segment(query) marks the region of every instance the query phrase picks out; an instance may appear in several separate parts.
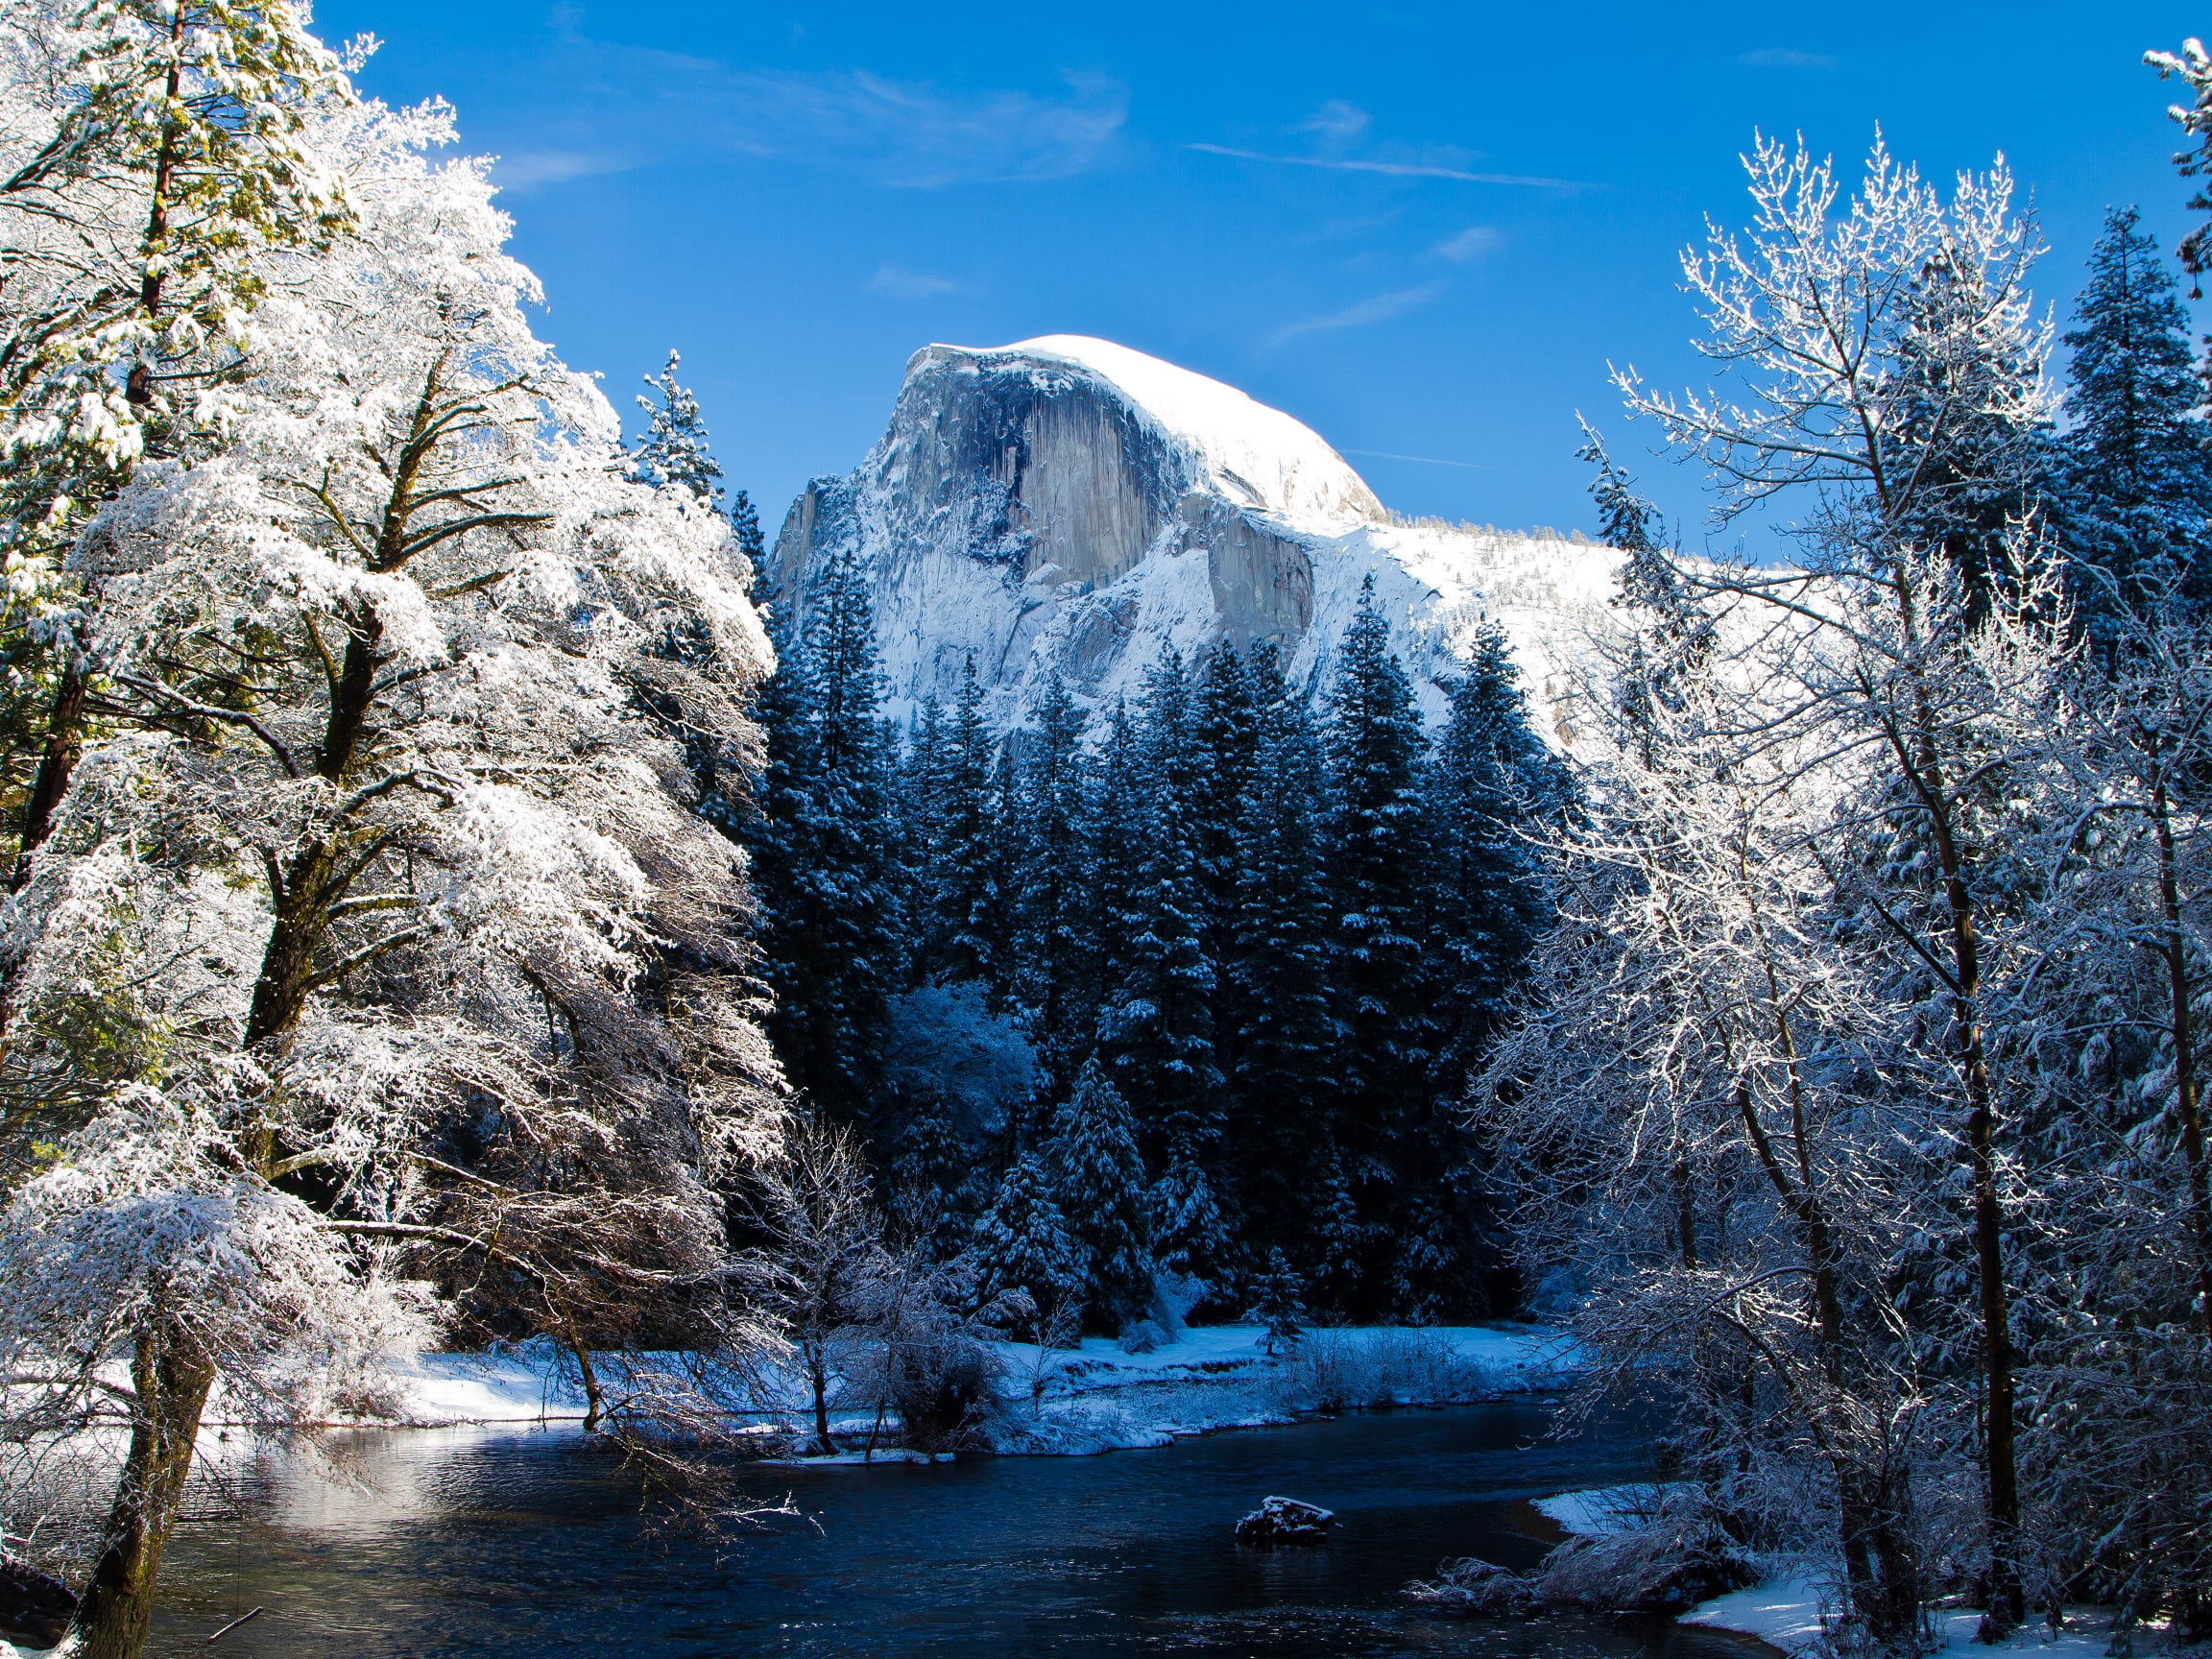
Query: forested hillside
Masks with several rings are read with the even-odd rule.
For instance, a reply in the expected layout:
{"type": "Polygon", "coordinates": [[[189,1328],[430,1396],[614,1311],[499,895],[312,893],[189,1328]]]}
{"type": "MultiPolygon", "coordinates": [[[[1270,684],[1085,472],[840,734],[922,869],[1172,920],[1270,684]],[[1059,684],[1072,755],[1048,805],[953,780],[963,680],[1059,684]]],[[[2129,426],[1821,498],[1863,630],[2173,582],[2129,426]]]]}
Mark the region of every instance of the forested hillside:
{"type": "Polygon", "coordinates": [[[1461,1090],[1551,913],[1530,832],[1560,821],[1574,793],[1565,766],[1532,735],[1513,662],[1497,629],[1482,631],[1438,733],[1426,733],[1371,593],[1362,593],[1318,717],[1264,639],[1244,656],[1224,640],[1189,665],[1169,649],[1148,670],[1142,699],[1092,723],[1060,680],[1048,684],[1036,723],[995,734],[972,663],[951,708],[928,699],[907,731],[884,723],[866,580],[844,557],[802,603],[775,603],[779,666],[760,706],[769,757],[756,823],[738,831],[755,852],[774,1037],[791,1081],[819,1111],[864,1133],[894,1210],[931,1216],[933,1247],[1002,1278],[1016,1251],[1046,1315],[1072,1299],[1083,1326],[1111,1335],[1140,1320],[1244,1311],[1258,1277],[1279,1257],[1316,1310],[1350,1317],[1442,1318],[1510,1310],[1517,1298],[1492,1197],[1459,1121],[1461,1090]],[[962,1041],[992,1047],[1023,1080],[979,1091],[941,1059],[962,1041]],[[1154,1310],[1158,1275],[1181,1306],[1154,1310]]]}

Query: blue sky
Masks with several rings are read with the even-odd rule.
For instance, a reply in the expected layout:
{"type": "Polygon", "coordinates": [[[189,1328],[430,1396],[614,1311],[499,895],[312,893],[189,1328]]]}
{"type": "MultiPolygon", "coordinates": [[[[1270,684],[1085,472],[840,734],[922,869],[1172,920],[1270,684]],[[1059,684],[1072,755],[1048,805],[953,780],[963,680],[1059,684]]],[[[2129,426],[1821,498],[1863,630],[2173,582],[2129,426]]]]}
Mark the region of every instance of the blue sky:
{"type": "Polygon", "coordinates": [[[429,0],[323,0],[316,25],[333,42],[368,30],[386,40],[362,80],[394,102],[442,94],[457,105],[468,148],[496,155],[518,252],[547,283],[543,331],[575,366],[602,370],[621,404],[671,345],[682,349],[732,481],[752,489],[771,535],[806,476],[847,470],[881,432],[907,355],[930,340],[989,346],[1051,332],[1096,333],[1228,381],[1312,424],[1399,510],[1522,527],[1590,525],[1574,415],[1590,413],[1695,541],[1702,536],[1695,480],[1642,454],[1652,437],[1615,416],[1606,362],[1634,363],[1659,384],[1701,379],[1675,261],[1709,211],[1732,222],[1743,200],[1737,156],[1760,129],[1856,160],[1880,124],[1895,151],[1939,176],[2007,154],[2050,242],[2037,291],[2066,314],[2105,204],[2135,202],[2169,245],[2187,224],[2165,108],[2176,94],[2138,60],[2212,25],[2212,14],[2170,5],[1579,6],[1106,4],[943,7],[429,0]]]}

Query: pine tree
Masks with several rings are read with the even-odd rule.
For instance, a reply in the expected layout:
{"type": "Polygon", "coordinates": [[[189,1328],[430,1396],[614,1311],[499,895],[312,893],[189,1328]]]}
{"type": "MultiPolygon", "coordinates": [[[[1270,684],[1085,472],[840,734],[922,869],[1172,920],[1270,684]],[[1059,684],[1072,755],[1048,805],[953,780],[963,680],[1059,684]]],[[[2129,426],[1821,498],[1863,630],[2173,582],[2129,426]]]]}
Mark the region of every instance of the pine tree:
{"type": "Polygon", "coordinates": [[[1099,1334],[1114,1334],[1145,1312],[1152,1299],[1154,1271],[1145,1209],[1146,1184],[1128,1106],[1094,1059],[1083,1067],[1069,1101],[1057,1112],[1046,1155],[1055,1199],[1086,1259],[1085,1324],[1099,1334]]]}
{"type": "Polygon", "coordinates": [[[1266,1266],[1255,1282],[1252,1314],[1262,1326],[1265,1351],[1272,1358],[1278,1343],[1287,1346],[1295,1343],[1304,1335],[1308,1311],[1302,1300],[1304,1285],[1287,1261],[1281,1247],[1269,1251],[1266,1266]]]}
{"type": "Polygon", "coordinates": [[[994,743],[983,711],[983,693],[972,655],[967,661],[950,723],[937,739],[941,753],[932,759],[937,798],[926,895],[927,918],[923,959],[928,976],[957,980],[981,979],[997,988],[1002,983],[1006,896],[1002,893],[1000,814],[995,787],[994,743]]]}
{"type": "Polygon", "coordinates": [[[1502,759],[1533,740],[1514,715],[1519,690],[1500,674],[1499,658],[1479,649],[1466,674],[1452,684],[1448,716],[1424,781],[1430,852],[1431,968],[1443,1027],[1435,1057],[1435,1087],[1440,1096],[1455,1096],[1483,1042],[1496,1029],[1514,985],[1550,918],[1544,878],[1531,850],[1514,831],[1527,812],[1502,759]]]}
{"type": "Polygon", "coordinates": [[[1310,1265],[1322,1242],[1316,1218],[1330,1210],[1329,1196],[1316,1188],[1317,1173],[1333,1166],[1335,1035],[1329,982],[1329,918],[1320,838],[1322,751],[1307,700],[1284,684],[1276,650],[1263,643],[1253,652],[1251,670],[1257,708],[1255,758],[1239,811],[1236,929],[1232,964],[1245,1019],[1234,1077],[1230,1125],[1237,1185],[1249,1245],[1281,1245],[1310,1265]]]}
{"type": "Polygon", "coordinates": [[[2072,556],[2109,580],[2080,583],[2078,602],[2100,638],[2113,631],[2108,616],[2116,606],[2183,596],[2200,608],[2212,597],[2212,572],[2205,558],[2212,509],[2212,457],[2197,409],[2200,391],[2177,283],[2131,207],[2110,210],[2089,262],[2090,279],[2076,306],[2076,326],[2063,337],[2071,351],[2067,405],[2073,427],[2066,435],[2056,515],[2072,556]]]}
{"type": "Polygon", "coordinates": [[[1359,1297],[1369,1310],[1383,1308],[1407,1205],[1396,1161],[1427,1119],[1432,1049],[1426,930],[1420,771],[1425,741],[1407,676],[1389,647],[1388,626],[1374,599],[1372,578],[1362,584],[1355,617],[1347,629],[1329,700],[1327,865],[1334,912],[1333,977],[1340,1032],[1338,1136],[1363,1236],[1356,1263],[1359,1297]]]}
{"type": "Polygon", "coordinates": [[[1084,883],[1100,1004],[1094,1039],[1104,1029],[1106,997],[1125,978],[1131,964],[1131,944],[1140,924],[1131,902],[1140,885],[1147,830],[1144,818],[1146,796],[1137,729],[1124,703],[1118,699],[1107,724],[1107,732],[1091,771],[1084,828],[1086,858],[1084,883]]]}
{"type": "Polygon", "coordinates": [[[1212,1046],[1214,971],[1201,940],[1202,906],[1190,804],[1194,776],[1189,687],[1180,655],[1169,646],[1147,671],[1138,733],[1141,797],[1135,886],[1127,895],[1127,958],[1102,1015],[1100,1037],[1118,1085],[1139,1111],[1142,1140],[1156,1167],[1206,1158],[1217,1134],[1219,1073],[1212,1046]]]}
{"type": "Polygon", "coordinates": [[[1633,557],[1660,551],[1657,510],[1635,492],[1632,479],[1611,459],[1599,433],[1578,415],[1577,419],[1585,443],[1575,451],[1576,458],[1597,467],[1598,473],[1588,488],[1599,515],[1599,541],[1633,557]]]}
{"type": "Polygon", "coordinates": [[[709,434],[694,394],[675,378],[681,355],[672,349],[661,374],[643,377],[656,396],[637,396],[636,402],[648,418],[647,428],[631,450],[633,477],[656,487],[680,486],[709,509],[720,511],[722,468],[710,457],[709,434]]]}
{"type": "Polygon", "coordinates": [[[2007,327],[1988,310],[1989,273],[1975,262],[1985,255],[1953,237],[1923,264],[1903,303],[1904,326],[1898,335],[1892,430],[1887,437],[1884,464],[1900,479],[1911,479],[1882,534],[1896,543],[1939,551],[1957,570],[1971,598],[1963,622],[1976,629],[1994,605],[2022,589],[2017,524],[2041,506],[2038,484],[2049,469],[2051,435],[2040,415],[2036,389],[2042,371],[2037,346],[2021,330],[2007,327]]]}
{"type": "Polygon", "coordinates": [[[890,849],[889,757],[878,714],[881,686],[866,578],[849,550],[830,559],[808,607],[804,637],[794,641],[787,622],[779,624],[779,665],[758,709],[769,745],[753,849],[761,902],[763,968],[778,1003],[767,1023],[790,1081],[841,1121],[858,1121],[870,1107],[879,1073],[881,1042],[902,959],[901,913],[890,849]]]}
{"type": "Polygon", "coordinates": [[[935,1259],[943,1260],[958,1243],[958,1198],[970,1169],[971,1154],[955,1127],[949,1100],[941,1089],[926,1086],[905,1094],[905,1119],[878,1170],[888,1193],[887,1211],[902,1237],[935,1259]]]}
{"type": "Polygon", "coordinates": [[[729,515],[736,545],[757,573],[761,572],[766,565],[766,553],[763,535],[757,511],[746,490],[740,488],[732,493],[729,515]]]}
{"type": "Polygon", "coordinates": [[[1002,1179],[990,1210],[976,1225],[972,1247],[978,1291],[985,1303],[1024,1296],[1036,1310],[1017,1328],[1042,1332],[1056,1311],[1083,1293],[1088,1268],[1082,1249],[1071,1237],[1041,1161],[1032,1153],[1016,1158],[1002,1179]]]}
{"type": "Polygon", "coordinates": [[[1241,854],[1238,843],[1242,804],[1251,781],[1258,743],[1254,680],[1247,664],[1226,638],[1208,651],[1199,667],[1191,731],[1192,775],[1189,813],[1198,883],[1201,947],[1216,969],[1212,1008],[1216,1061],[1225,1074],[1235,1071],[1244,1017],[1238,978],[1227,969],[1235,948],[1241,854]]]}
{"type": "Polygon", "coordinates": [[[1096,1007],[1095,947],[1087,913],[1086,892],[1084,719],[1059,674],[1053,673],[1038,707],[1035,738],[1025,747],[1015,788],[1018,862],[1015,896],[1019,922],[1015,994],[1055,1094],[1065,1096],[1094,1039],[1096,1007]]]}

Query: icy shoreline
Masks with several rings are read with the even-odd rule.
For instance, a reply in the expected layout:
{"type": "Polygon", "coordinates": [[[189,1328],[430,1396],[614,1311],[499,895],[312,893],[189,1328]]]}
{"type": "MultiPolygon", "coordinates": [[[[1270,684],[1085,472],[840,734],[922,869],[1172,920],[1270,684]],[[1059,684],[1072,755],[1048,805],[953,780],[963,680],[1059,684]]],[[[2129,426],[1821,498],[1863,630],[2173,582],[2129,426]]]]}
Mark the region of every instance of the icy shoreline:
{"type": "MultiPolygon", "coordinates": [[[[1763,1583],[1702,1601],[1678,1617],[1676,1623],[1748,1636],[1793,1659],[1819,1648],[1841,1600],[1839,1584],[1798,1562],[1778,1562],[1763,1583]]],[[[2053,1659],[2104,1659],[2113,1638],[2115,1610],[2107,1607],[2068,1607],[2063,1626],[2054,1633],[2041,1619],[2032,1619],[2008,1640],[1990,1645],[1977,1641],[1982,1613],[1966,1608],[1938,1608],[1931,1614],[1936,1639],[1932,1653],[1956,1650],[1990,1653],[2030,1650],[2053,1659]]],[[[1572,1536],[1601,1538],[1638,1524],[1626,1512],[1652,1498],[1651,1488],[1614,1487],[1563,1492],[1536,1502],[1535,1507],[1572,1536]]],[[[2153,1625],[2142,1628],[2152,1637],[2162,1633],[2153,1625]]]]}
{"type": "MultiPolygon", "coordinates": [[[[1288,1424],[1320,1412],[1374,1407],[1439,1405],[1556,1386],[1565,1380],[1566,1358],[1557,1333],[1540,1326],[1509,1324],[1476,1327],[1353,1328],[1319,1331],[1270,1358],[1260,1326],[1198,1327],[1145,1354],[1128,1354],[1106,1338],[1087,1338],[1079,1349],[1044,1352],[1028,1343],[1000,1343],[1003,1399],[985,1421],[988,1449],[1002,1455],[1072,1455],[1160,1446],[1191,1434],[1288,1424]]],[[[586,1412],[582,1393],[559,1375],[550,1352],[541,1347],[483,1354],[425,1355],[401,1367],[397,1423],[402,1427],[556,1425],[580,1422],[586,1412]]],[[[737,1426],[774,1434],[804,1419],[804,1403],[796,1390],[783,1390],[737,1426]]],[[[864,1410],[831,1410],[831,1432],[857,1452],[877,1420],[873,1406],[864,1410]]],[[[808,1466],[836,1466],[818,1456],[802,1460],[808,1466]]],[[[902,1455],[881,1445],[877,1460],[902,1455]]]]}

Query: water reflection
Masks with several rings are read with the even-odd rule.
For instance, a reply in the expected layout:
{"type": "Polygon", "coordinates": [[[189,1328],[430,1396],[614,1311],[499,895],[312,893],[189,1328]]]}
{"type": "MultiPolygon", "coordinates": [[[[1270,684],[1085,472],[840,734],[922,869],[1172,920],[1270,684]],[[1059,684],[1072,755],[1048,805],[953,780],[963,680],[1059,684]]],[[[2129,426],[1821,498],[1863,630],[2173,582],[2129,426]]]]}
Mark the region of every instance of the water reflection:
{"type": "Polygon", "coordinates": [[[268,1455],[234,1467],[226,1495],[190,1516],[174,1545],[155,1654],[208,1653],[207,1634],[252,1605],[269,1610],[219,1643],[224,1659],[418,1659],[619,1653],[630,1659],[721,1655],[1188,1654],[1286,1655],[1495,1654],[1501,1659],[1695,1659],[1743,1651],[1727,1639],[1642,1621],[1556,1621],[1517,1627],[1438,1622],[1399,1605],[1396,1591],[1446,1556],[1470,1553],[1526,1566],[1548,1547],[1529,1495],[1641,1476],[1637,1436],[1616,1424],[1566,1445],[1544,1442],[1545,1408],[1528,1403],[1367,1416],[1087,1458],[974,1459],[949,1466],[772,1472],[805,1515],[718,1549],[643,1536],[630,1481],[568,1432],[380,1431],[337,1445],[335,1471],[299,1455],[268,1455]],[[1238,1548],[1230,1534],[1236,1518],[1277,1491],[1333,1507],[1341,1523],[1325,1550],[1262,1552],[1238,1548]]]}

